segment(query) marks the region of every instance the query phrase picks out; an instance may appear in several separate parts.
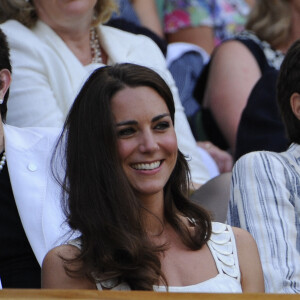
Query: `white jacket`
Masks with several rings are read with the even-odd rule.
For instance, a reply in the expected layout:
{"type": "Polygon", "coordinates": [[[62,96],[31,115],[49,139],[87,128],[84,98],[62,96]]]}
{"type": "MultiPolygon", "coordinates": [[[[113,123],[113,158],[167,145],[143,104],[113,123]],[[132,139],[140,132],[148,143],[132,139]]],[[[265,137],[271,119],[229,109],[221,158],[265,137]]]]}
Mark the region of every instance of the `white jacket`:
{"type": "Polygon", "coordinates": [[[47,252],[55,246],[62,243],[67,236],[68,226],[64,223],[65,217],[62,211],[60,203],[60,193],[61,189],[50,172],[50,160],[54,146],[60,132],[59,128],[19,128],[7,125],[4,125],[4,131],[5,149],[9,174],[15,200],[22,224],[30,244],[37,259],[40,265],[47,252]]]}
{"type": "MultiPolygon", "coordinates": [[[[56,126],[61,127],[76,95],[89,74],[88,70],[84,67],[59,36],[48,26],[40,20],[32,31],[16,21],[10,20],[0,26],[7,36],[11,50],[11,57],[13,68],[13,79],[10,91],[10,98],[8,105],[7,123],[16,126],[56,126]]],[[[130,62],[150,67],[156,71],[164,78],[171,88],[174,97],[176,110],[175,119],[175,129],[177,134],[178,144],[181,151],[190,158],[189,162],[193,182],[202,184],[210,178],[208,171],[204,165],[199,151],[191,131],[181,103],[179,97],[177,88],[171,75],[167,68],[165,58],[155,43],[150,39],[142,35],[137,35],[107,26],[99,25],[101,43],[108,56],[108,64],[130,62]]]]}

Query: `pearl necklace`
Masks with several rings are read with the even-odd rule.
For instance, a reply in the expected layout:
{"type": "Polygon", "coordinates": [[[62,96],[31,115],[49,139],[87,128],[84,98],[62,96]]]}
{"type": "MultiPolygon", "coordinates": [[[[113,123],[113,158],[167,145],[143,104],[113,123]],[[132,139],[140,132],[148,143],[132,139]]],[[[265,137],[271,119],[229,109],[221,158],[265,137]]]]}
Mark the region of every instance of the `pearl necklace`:
{"type": "Polygon", "coordinates": [[[90,44],[92,59],[92,63],[102,63],[102,58],[100,44],[98,35],[97,31],[95,27],[92,27],[90,30],[90,44]]]}
{"type": "Polygon", "coordinates": [[[6,161],[6,155],[4,151],[1,159],[0,162],[0,172],[1,172],[5,165],[6,161]]]}

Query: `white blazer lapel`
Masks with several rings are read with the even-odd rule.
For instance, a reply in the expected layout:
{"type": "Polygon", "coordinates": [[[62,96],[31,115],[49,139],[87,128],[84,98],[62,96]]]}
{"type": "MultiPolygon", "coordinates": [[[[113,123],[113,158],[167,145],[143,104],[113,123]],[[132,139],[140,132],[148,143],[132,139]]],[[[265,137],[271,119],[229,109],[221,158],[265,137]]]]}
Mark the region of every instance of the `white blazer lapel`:
{"type": "Polygon", "coordinates": [[[65,103],[64,112],[67,113],[77,94],[89,74],[85,67],[81,63],[60,37],[47,25],[41,21],[38,21],[33,31],[39,38],[45,42],[48,47],[45,47],[45,62],[48,66],[48,77],[53,91],[57,92],[56,98],[60,99],[59,103],[65,103]]]}
{"type": "Polygon", "coordinates": [[[132,49],[132,34],[126,32],[115,28],[103,25],[99,25],[99,33],[102,47],[108,55],[108,65],[111,65],[115,63],[122,62],[129,62],[128,60],[130,57],[130,49],[132,49]]]}
{"type": "MultiPolygon", "coordinates": [[[[49,170],[51,157],[54,143],[60,130],[52,128],[42,128],[38,129],[30,128],[17,128],[6,125],[4,128],[5,138],[5,148],[7,159],[7,164],[15,200],[23,227],[32,248],[36,256],[39,263],[41,264],[44,257],[53,241],[58,239],[58,235],[62,233],[58,224],[62,223],[61,215],[56,214],[58,208],[55,209],[55,213],[44,208],[46,201],[53,201],[58,205],[57,199],[50,199],[50,195],[58,194],[59,186],[53,182],[49,182],[49,170]],[[53,224],[51,228],[44,229],[44,218],[47,220],[45,224],[53,224]],[[53,222],[48,221],[52,218],[53,222]]],[[[52,204],[52,209],[56,205],[52,204]]]]}

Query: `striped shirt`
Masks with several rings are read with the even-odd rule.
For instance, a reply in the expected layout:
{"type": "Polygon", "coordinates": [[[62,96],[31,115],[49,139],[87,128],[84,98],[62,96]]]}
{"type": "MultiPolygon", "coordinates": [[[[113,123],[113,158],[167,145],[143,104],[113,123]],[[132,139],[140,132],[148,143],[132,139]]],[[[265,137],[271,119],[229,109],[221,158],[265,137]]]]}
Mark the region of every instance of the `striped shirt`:
{"type": "Polygon", "coordinates": [[[299,236],[300,232],[300,145],[292,144],[286,152],[279,153],[263,151],[249,153],[240,158],[234,166],[231,187],[231,196],[229,208],[228,221],[229,225],[240,227],[245,229],[251,233],[256,241],[260,255],[264,274],[266,292],[271,293],[300,293],[300,240],[299,236]]]}

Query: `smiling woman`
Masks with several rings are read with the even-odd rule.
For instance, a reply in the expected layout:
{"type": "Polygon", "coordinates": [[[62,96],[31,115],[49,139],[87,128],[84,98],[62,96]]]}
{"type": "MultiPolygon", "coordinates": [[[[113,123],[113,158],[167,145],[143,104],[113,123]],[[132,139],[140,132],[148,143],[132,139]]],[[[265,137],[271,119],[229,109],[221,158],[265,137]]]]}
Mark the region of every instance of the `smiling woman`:
{"type": "Polygon", "coordinates": [[[168,86],[160,76],[150,69],[132,64],[122,64],[98,69],[89,77],[75,100],[65,123],[63,132],[52,161],[61,164],[56,160],[62,157],[66,158],[66,174],[63,179],[54,171],[64,190],[63,197],[67,220],[72,230],[80,233],[77,239],[51,250],[44,260],[42,270],[42,287],[47,288],[88,288],[92,289],[143,290],[194,292],[235,292],[248,291],[259,292],[263,291],[262,272],[255,243],[248,233],[220,223],[212,223],[208,214],[205,210],[187,199],[189,180],[188,166],[184,156],[178,149],[174,126],[174,116],[175,110],[172,94],[168,86]]]}
{"type": "Polygon", "coordinates": [[[127,87],[118,92],[111,100],[112,106],[112,111],[117,125],[118,143],[119,153],[124,171],[131,185],[140,196],[145,195],[152,197],[157,193],[158,197],[163,198],[163,189],[167,182],[175,166],[177,157],[177,149],[178,149],[175,132],[170,114],[167,105],[160,95],[154,90],[148,87],[143,86],[132,88],[127,87]]]}

